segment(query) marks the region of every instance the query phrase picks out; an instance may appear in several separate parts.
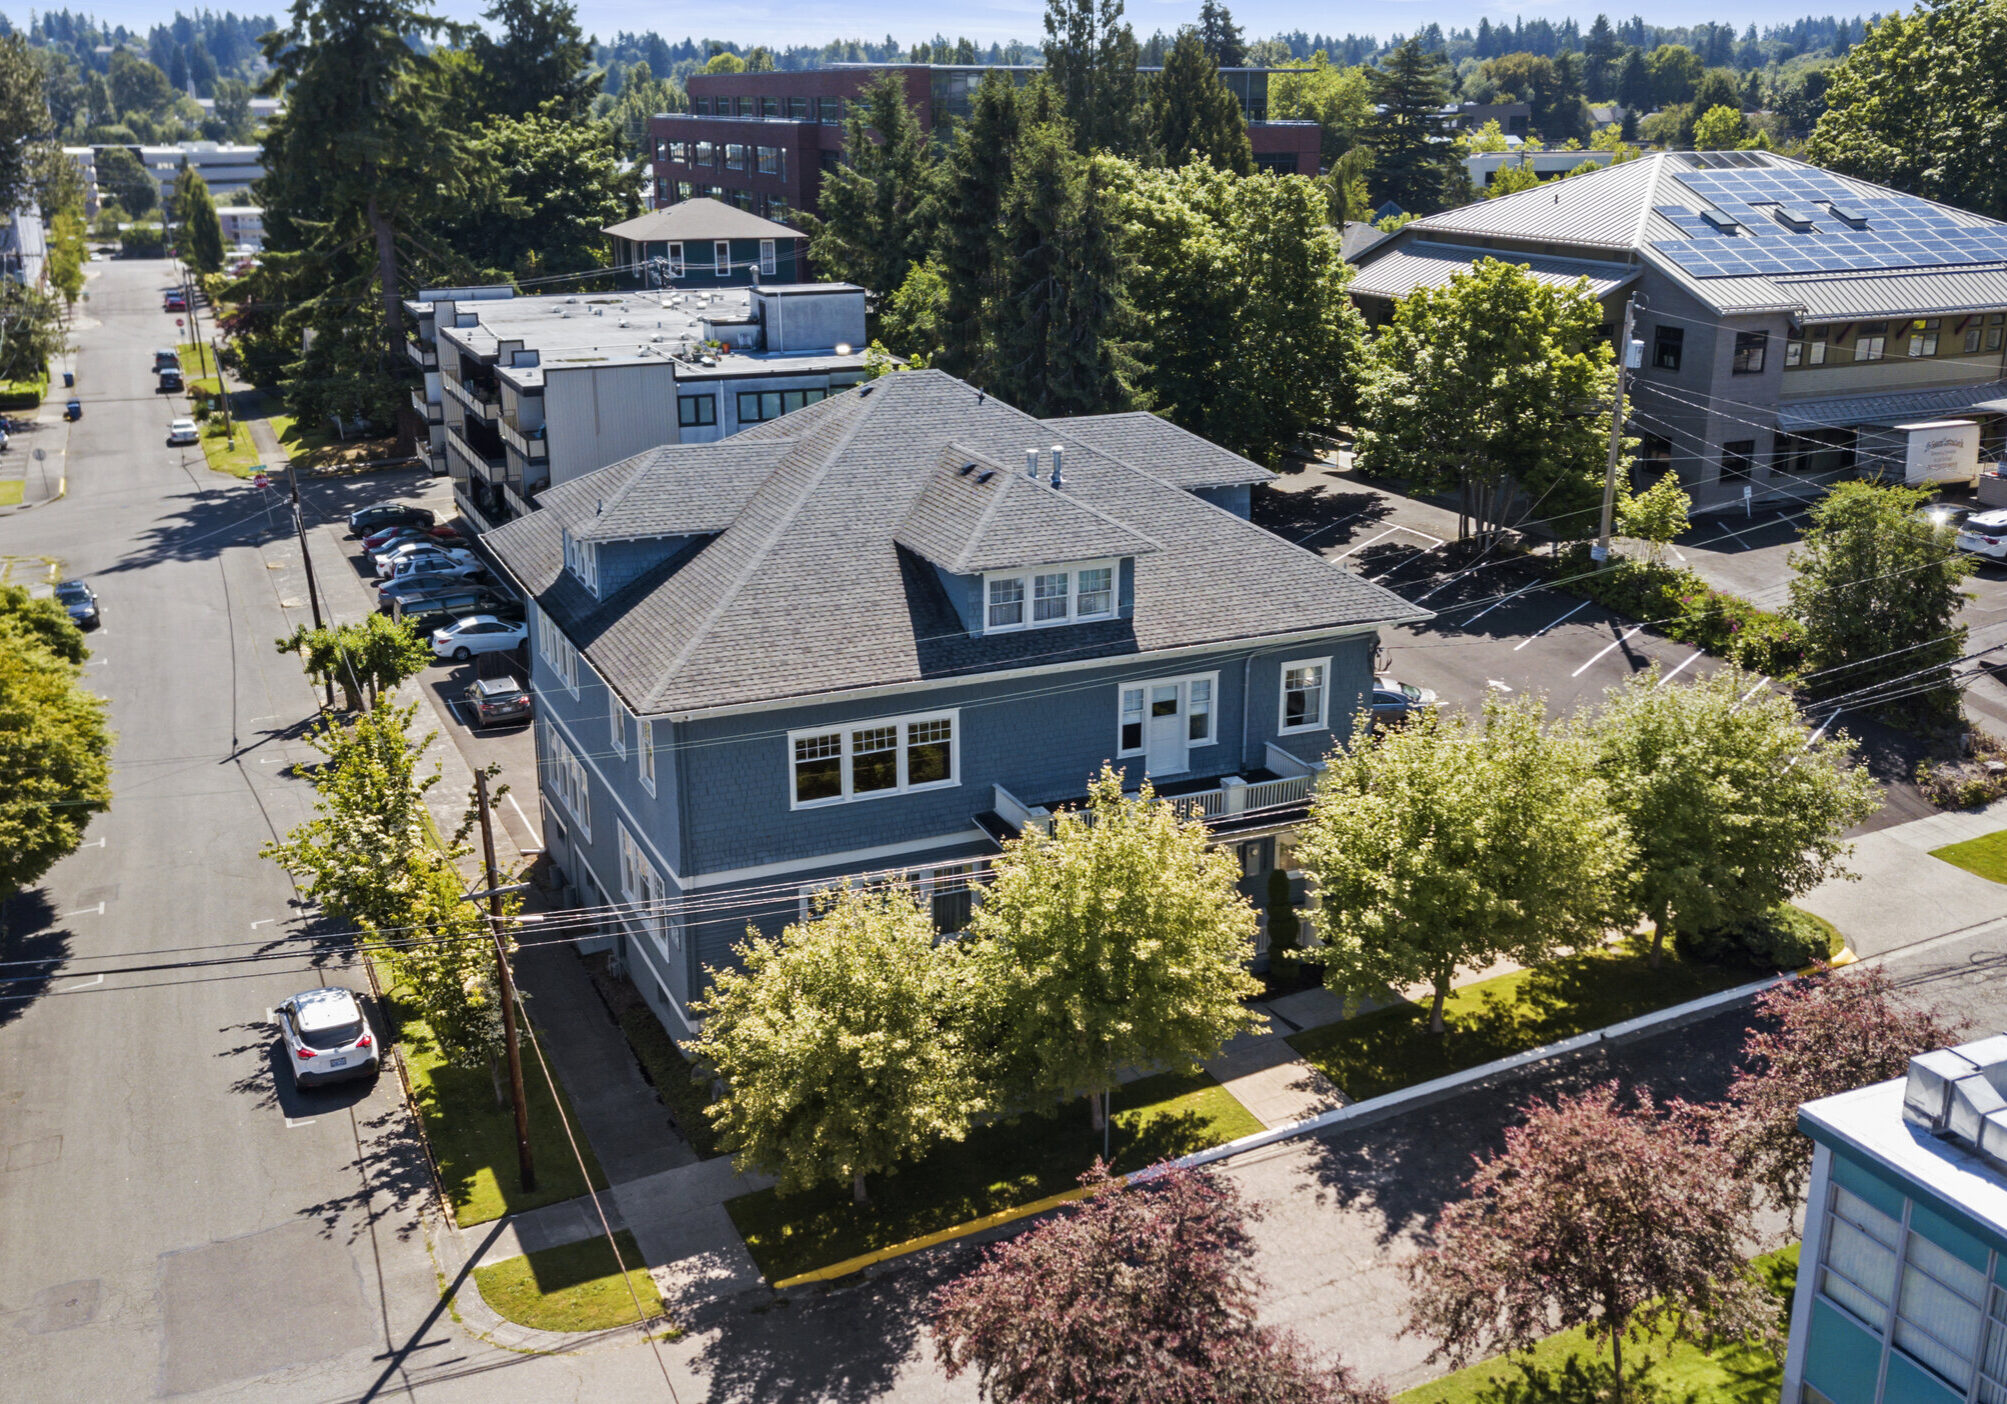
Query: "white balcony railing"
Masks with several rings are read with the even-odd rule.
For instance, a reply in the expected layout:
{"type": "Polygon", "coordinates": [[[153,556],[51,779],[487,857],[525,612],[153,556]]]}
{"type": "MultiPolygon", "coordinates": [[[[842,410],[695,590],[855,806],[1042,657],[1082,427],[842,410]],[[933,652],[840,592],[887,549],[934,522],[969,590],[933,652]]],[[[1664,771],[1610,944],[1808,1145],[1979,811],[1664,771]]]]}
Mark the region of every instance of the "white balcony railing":
{"type": "Polygon", "coordinates": [[[441,422],[442,418],[439,405],[427,399],[425,390],[421,387],[414,387],[411,392],[411,402],[414,409],[429,425],[441,422]]]}
{"type": "Polygon", "coordinates": [[[1170,798],[1173,809],[1183,818],[1219,818],[1296,803],[1308,798],[1315,776],[1307,774],[1251,783],[1236,777],[1226,777],[1219,788],[1170,798]]]}
{"type": "Polygon", "coordinates": [[[469,410],[484,421],[492,422],[497,419],[499,412],[499,396],[484,396],[480,391],[464,382],[450,378],[442,377],[442,388],[469,410]]]}
{"type": "Polygon", "coordinates": [[[548,453],[543,426],[538,426],[526,433],[505,415],[497,422],[502,439],[527,460],[541,462],[547,458],[548,453]]]}
{"type": "Polygon", "coordinates": [[[407,340],[405,344],[408,356],[415,364],[424,369],[435,369],[437,365],[436,351],[415,340],[407,340]]]}

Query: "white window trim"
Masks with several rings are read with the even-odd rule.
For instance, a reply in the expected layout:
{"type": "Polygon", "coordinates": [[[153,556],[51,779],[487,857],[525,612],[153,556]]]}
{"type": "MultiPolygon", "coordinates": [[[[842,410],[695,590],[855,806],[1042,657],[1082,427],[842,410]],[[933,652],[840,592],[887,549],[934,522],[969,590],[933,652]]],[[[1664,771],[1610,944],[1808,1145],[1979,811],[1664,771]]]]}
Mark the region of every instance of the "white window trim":
{"type": "Polygon", "coordinates": [[[760,270],[762,274],[770,276],[776,274],[777,266],[776,241],[772,239],[763,239],[760,244],[760,270]]]}
{"type": "Polygon", "coordinates": [[[1056,563],[1017,570],[985,572],[982,577],[980,604],[983,634],[1013,632],[1028,629],[1058,627],[1074,623],[1102,621],[1118,617],[1120,612],[1121,571],[1119,558],[1108,558],[1056,563]],[[1017,624],[992,625],[989,621],[990,583],[1015,579],[1021,584],[1023,599],[1023,619],[1017,624]],[[1036,576],[1062,574],[1068,575],[1067,613],[1047,621],[1034,618],[1036,604],[1035,585],[1036,576]],[[1106,569],[1110,574],[1108,610],[1084,615],[1078,611],[1080,575],[1083,571],[1106,569]]]}
{"type": "Polygon", "coordinates": [[[652,719],[644,717],[636,717],[638,774],[641,785],[651,795],[656,795],[655,749],[652,719]]]}
{"type": "Polygon", "coordinates": [[[554,748],[546,759],[547,773],[543,790],[557,800],[561,808],[576,824],[581,835],[589,842],[592,837],[590,814],[590,784],[588,768],[566,740],[555,732],[548,732],[554,748]]]}
{"type": "Polygon", "coordinates": [[[574,699],[580,697],[579,670],[579,656],[575,646],[550,619],[546,613],[539,608],[536,613],[536,632],[539,652],[564,684],[574,699]]]}
{"type": "Polygon", "coordinates": [[[1328,728],[1332,673],[1330,656],[1282,661],[1278,671],[1278,698],[1277,729],[1278,735],[1303,734],[1328,728]],[[1316,722],[1291,726],[1286,724],[1288,690],[1285,684],[1288,672],[1296,668],[1318,667],[1322,669],[1318,714],[1316,722]]]}
{"type": "Polygon", "coordinates": [[[961,726],[958,707],[936,711],[863,719],[844,723],[790,730],[785,737],[786,779],[791,810],[817,809],[890,797],[960,787],[962,771],[960,757],[961,726]],[[899,782],[895,787],[856,795],[852,790],[852,744],[857,731],[896,726],[900,735],[896,751],[899,782]],[[841,794],[804,802],[797,798],[795,743],[798,739],[828,736],[834,733],[841,735],[841,794]],[[950,778],[916,785],[906,781],[909,728],[914,724],[944,720],[950,722],[950,778]]]}
{"type": "Polygon", "coordinates": [[[623,758],[627,755],[626,726],[627,712],[617,693],[609,685],[607,689],[608,703],[609,738],[611,750],[616,755],[623,758]]]}
{"type": "Polygon", "coordinates": [[[715,240],[713,244],[713,253],[714,273],[718,276],[729,276],[731,270],[730,247],[729,241],[715,240]]]}
{"type": "Polygon", "coordinates": [[[563,533],[563,552],[566,566],[597,598],[598,592],[596,543],[578,541],[566,529],[563,533]]]}
{"type": "Polygon", "coordinates": [[[682,946],[681,922],[663,879],[624,823],[618,823],[621,898],[628,908],[621,915],[628,926],[653,939],[667,958],[671,951],[680,951],[682,946]],[[636,910],[660,905],[660,912],[636,910]]]}
{"type": "Polygon", "coordinates": [[[684,256],[684,245],[680,242],[670,242],[667,247],[667,254],[671,276],[682,277],[685,271],[684,256]]]}
{"type": "Polygon", "coordinates": [[[1117,757],[1133,757],[1145,755],[1147,749],[1149,692],[1152,688],[1175,685],[1181,688],[1180,715],[1189,718],[1190,685],[1196,682],[1209,682],[1211,693],[1207,736],[1202,740],[1186,739],[1187,750],[1218,744],[1218,716],[1220,704],[1219,672],[1212,672],[1120,682],[1116,686],[1116,730],[1115,753],[1117,757]],[[1144,693],[1144,729],[1143,744],[1130,748],[1122,746],[1122,697],[1125,692],[1140,690],[1144,693]]]}

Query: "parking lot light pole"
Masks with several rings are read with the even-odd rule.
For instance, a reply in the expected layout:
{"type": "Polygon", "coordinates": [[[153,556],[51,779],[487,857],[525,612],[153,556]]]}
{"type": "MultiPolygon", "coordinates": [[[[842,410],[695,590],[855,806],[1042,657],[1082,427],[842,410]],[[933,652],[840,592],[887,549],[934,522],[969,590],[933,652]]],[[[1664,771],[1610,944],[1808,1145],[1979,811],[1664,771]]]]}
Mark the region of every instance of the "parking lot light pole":
{"type": "Polygon", "coordinates": [[[1622,330],[1617,346],[1618,376],[1615,389],[1598,541],[1592,549],[1592,558],[1599,562],[1608,560],[1613,527],[1613,517],[1618,467],[1625,414],[1624,409],[1628,375],[1632,367],[1632,333],[1637,300],[1627,300],[1622,330]]]}

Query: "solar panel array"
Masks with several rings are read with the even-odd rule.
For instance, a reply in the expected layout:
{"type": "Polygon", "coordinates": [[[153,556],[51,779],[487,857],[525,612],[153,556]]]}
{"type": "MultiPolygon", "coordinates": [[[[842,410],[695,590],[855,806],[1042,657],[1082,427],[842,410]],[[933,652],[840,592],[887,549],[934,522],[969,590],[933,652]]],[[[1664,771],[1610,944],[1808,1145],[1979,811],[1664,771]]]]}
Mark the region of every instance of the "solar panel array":
{"type": "Polygon", "coordinates": [[[1676,179],[1713,208],[1696,212],[1684,206],[1658,206],[1655,210],[1688,237],[1652,245],[1688,274],[1700,278],[1767,276],[1777,274],[1944,267],[2007,261],[2007,224],[1970,225],[1928,202],[1905,196],[1861,197],[1837,177],[1813,170],[1761,168],[1682,171],[1676,179]]]}

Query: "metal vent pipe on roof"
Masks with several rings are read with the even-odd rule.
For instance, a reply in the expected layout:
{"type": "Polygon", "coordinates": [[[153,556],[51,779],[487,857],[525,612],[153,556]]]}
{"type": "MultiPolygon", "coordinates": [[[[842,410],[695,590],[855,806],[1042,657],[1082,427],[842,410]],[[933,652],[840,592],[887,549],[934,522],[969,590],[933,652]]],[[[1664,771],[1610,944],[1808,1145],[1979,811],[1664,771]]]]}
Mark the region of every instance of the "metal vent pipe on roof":
{"type": "Polygon", "coordinates": [[[1062,488],[1062,469],[1063,445],[1055,444],[1051,448],[1052,461],[1051,486],[1055,489],[1062,488]]]}
{"type": "Polygon", "coordinates": [[[1026,449],[1026,476],[1034,479],[1038,476],[1039,450],[1034,447],[1026,449]]]}

